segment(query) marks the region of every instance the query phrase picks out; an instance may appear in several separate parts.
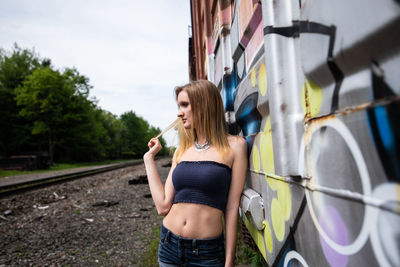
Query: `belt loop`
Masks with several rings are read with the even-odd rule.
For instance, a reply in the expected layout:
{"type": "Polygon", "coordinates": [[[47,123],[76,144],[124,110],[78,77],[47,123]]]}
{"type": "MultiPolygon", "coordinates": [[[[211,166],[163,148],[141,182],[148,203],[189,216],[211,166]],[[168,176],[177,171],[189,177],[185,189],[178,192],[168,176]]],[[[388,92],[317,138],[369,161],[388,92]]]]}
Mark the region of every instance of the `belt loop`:
{"type": "Polygon", "coordinates": [[[194,254],[195,252],[195,255],[198,255],[198,251],[196,239],[192,239],[192,249],[194,254]]]}
{"type": "Polygon", "coordinates": [[[171,233],[170,230],[168,230],[166,236],[166,241],[169,242],[170,242],[170,237],[171,233]]]}

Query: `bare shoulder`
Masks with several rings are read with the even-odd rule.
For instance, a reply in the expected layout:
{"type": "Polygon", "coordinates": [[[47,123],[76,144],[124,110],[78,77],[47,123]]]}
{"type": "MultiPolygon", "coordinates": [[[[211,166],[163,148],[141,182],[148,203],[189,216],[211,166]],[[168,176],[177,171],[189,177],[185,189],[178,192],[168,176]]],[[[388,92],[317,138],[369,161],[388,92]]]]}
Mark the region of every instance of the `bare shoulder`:
{"type": "Polygon", "coordinates": [[[229,144],[235,155],[239,154],[242,155],[247,152],[247,143],[245,139],[243,137],[239,136],[228,135],[228,140],[229,144]]]}
{"type": "Polygon", "coordinates": [[[232,169],[233,177],[237,177],[238,181],[244,181],[248,164],[248,159],[247,144],[246,140],[242,137],[238,136],[229,136],[228,138],[232,153],[233,159],[232,169]]]}
{"type": "Polygon", "coordinates": [[[177,157],[177,149],[176,149],[173,154],[172,161],[172,167],[173,167],[179,163],[178,161],[179,159],[177,157]]]}
{"type": "Polygon", "coordinates": [[[228,135],[228,140],[230,145],[233,146],[245,146],[247,145],[246,141],[243,137],[235,135],[228,135]]]}

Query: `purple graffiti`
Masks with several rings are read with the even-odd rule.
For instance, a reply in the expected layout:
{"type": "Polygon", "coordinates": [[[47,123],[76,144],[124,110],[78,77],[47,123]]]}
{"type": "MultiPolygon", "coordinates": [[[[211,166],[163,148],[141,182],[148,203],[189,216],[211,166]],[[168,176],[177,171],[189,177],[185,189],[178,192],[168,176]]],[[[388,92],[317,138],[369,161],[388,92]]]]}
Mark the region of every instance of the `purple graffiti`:
{"type": "MultiPolygon", "coordinates": [[[[332,206],[328,205],[321,213],[319,217],[319,222],[322,228],[325,232],[332,240],[341,245],[348,245],[348,231],[346,226],[338,211],[332,206]]],[[[331,266],[342,267],[346,266],[348,261],[348,256],[340,254],[329,246],[323,238],[324,237],[320,236],[320,242],[324,253],[327,260],[331,266]]]]}

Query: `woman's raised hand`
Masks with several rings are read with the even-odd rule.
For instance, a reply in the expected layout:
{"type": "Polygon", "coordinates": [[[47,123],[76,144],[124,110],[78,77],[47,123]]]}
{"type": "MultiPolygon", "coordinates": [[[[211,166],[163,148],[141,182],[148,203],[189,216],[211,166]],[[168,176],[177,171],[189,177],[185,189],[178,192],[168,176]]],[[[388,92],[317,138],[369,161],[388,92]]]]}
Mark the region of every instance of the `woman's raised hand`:
{"type": "Polygon", "coordinates": [[[162,148],[160,141],[156,138],[152,138],[148,143],[149,151],[144,154],[143,158],[154,158],[156,155],[162,148]]]}

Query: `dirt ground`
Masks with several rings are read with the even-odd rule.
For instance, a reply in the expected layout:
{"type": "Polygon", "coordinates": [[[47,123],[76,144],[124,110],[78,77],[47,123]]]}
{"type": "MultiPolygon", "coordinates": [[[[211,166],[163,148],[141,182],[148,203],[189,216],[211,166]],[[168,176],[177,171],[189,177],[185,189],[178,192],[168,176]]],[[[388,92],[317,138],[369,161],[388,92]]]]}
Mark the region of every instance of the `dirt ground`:
{"type": "MultiPolygon", "coordinates": [[[[0,198],[0,267],[5,266],[135,266],[147,247],[148,236],[153,229],[161,225],[161,217],[157,215],[147,184],[132,184],[132,180],[145,174],[144,164],[138,165],[83,178],[65,183],[0,198]]],[[[165,179],[168,174],[171,158],[164,158],[157,161],[157,165],[161,178],[165,179]]]]}

